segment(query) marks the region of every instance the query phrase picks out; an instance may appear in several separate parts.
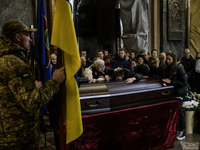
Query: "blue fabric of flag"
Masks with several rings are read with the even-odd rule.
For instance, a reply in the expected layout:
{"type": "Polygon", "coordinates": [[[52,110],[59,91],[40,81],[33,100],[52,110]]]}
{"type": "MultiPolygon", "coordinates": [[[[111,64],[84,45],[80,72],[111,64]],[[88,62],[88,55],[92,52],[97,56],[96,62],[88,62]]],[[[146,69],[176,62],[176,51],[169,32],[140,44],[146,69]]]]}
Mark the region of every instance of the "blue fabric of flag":
{"type": "MultiPolygon", "coordinates": [[[[35,53],[35,59],[38,63],[39,67],[38,66],[39,71],[38,80],[42,81],[43,84],[50,79],[52,79],[51,67],[50,60],[50,48],[49,43],[48,28],[46,16],[44,2],[44,0],[38,0],[37,3],[37,24],[36,28],[39,30],[36,33],[35,53]]],[[[47,104],[44,108],[45,111],[47,111],[47,104]]]]}

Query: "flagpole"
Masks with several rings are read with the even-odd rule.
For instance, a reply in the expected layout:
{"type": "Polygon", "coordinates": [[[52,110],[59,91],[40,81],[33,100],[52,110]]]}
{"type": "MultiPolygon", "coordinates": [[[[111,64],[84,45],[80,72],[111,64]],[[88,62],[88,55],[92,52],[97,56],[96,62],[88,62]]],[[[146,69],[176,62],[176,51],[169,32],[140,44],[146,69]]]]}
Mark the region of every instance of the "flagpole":
{"type": "MultiPolygon", "coordinates": [[[[64,88],[65,90],[65,86],[64,84],[66,82],[64,82],[61,84],[60,85],[59,100],[59,106],[60,110],[59,114],[60,126],[59,124],[60,136],[59,134],[60,140],[60,150],[65,150],[65,133],[63,133],[64,129],[63,124],[64,124],[64,120],[63,111],[64,113],[63,109],[63,106],[66,106],[62,103],[64,103],[66,98],[65,98],[64,94],[65,96],[64,88]]],[[[57,54],[57,58],[60,58],[57,60],[58,66],[58,68],[61,68],[62,67],[62,63],[63,57],[62,59],[63,53],[58,47],[57,54]]]]}

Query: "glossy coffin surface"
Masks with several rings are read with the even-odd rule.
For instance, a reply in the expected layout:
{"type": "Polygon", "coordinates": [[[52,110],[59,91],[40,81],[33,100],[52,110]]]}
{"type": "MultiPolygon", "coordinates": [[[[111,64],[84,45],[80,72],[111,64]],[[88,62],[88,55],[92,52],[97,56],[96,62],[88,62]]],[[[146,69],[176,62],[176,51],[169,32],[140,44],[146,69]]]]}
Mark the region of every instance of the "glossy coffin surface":
{"type": "Polygon", "coordinates": [[[124,81],[119,82],[97,83],[91,83],[81,84],[79,89],[80,93],[80,96],[82,111],[83,114],[94,114],[104,112],[128,108],[139,106],[143,106],[144,105],[157,103],[173,99],[173,86],[164,86],[161,80],[162,79],[158,79],[148,78],[149,79],[144,79],[138,82],[135,82],[131,84],[125,84],[124,81]]]}

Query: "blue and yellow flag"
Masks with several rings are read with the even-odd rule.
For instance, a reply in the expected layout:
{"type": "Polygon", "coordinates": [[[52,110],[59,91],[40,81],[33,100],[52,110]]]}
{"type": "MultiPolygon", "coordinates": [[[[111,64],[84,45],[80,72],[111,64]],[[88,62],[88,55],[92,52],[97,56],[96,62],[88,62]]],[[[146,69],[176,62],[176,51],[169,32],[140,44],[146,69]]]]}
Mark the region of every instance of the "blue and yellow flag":
{"type": "Polygon", "coordinates": [[[40,78],[38,79],[44,83],[53,77],[51,75],[50,57],[50,49],[49,42],[48,29],[46,15],[45,13],[44,0],[38,0],[37,9],[37,27],[38,31],[36,33],[35,53],[35,58],[37,62],[38,60],[40,74],[38,78],[40,78]]]}
{"type": "Polygon", "coordinates": [[[53,25],[51,44],[61,49],[64,53],[64,63],[66,75],[66,81],[65,85],[66,89],[66,141],[67,144],[72,141],[76,139],[81,135],[83,131],[82,122],[81,110],[80,103],[78,86],[74,76],[78,71],[79,70],[81,65],[79,52],[77,42],[74,25],[72,18],[71,6],[70,5],[68,1],[64,0],[57,0],[56,3],[56,7],[53,25]]]}

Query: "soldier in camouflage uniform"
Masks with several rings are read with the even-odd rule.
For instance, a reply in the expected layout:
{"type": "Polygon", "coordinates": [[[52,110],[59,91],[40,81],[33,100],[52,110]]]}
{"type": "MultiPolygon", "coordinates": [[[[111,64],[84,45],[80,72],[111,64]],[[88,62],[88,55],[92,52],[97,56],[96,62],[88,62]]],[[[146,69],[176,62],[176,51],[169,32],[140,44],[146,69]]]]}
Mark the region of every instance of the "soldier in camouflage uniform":
{"type": "Polygon", "coordinates": [[[38,29],[31,29],[27,27],[24,23],[19,20],[13,19],[15,20],[10,20],[3,25],[2,30],[2,34],[0,38],[0,150],[36,150],[36,143],[38,135],[39,113],[40,108],[42,108],[59,89],[59,84],[62,83],[65,78],[64,69],[63,67],[55,71],[51,80],[47,81],[43,86],[39,81],[35,82],[26,58],[24,54],[30,48],[30,44],[31,40],[29,36],[31,31],[35,31],[38,29]]]}

